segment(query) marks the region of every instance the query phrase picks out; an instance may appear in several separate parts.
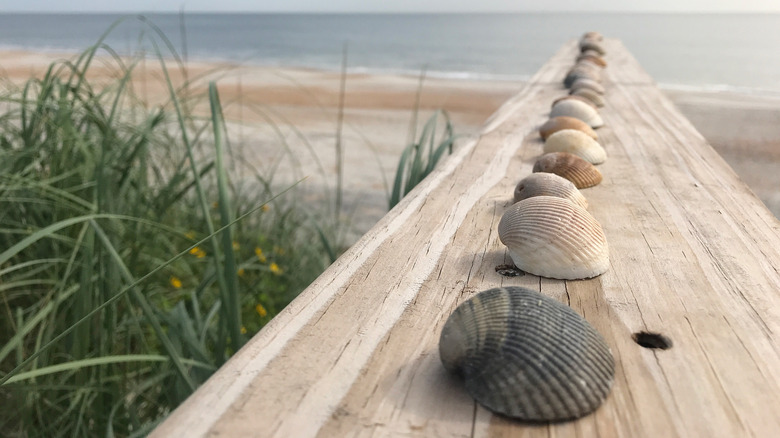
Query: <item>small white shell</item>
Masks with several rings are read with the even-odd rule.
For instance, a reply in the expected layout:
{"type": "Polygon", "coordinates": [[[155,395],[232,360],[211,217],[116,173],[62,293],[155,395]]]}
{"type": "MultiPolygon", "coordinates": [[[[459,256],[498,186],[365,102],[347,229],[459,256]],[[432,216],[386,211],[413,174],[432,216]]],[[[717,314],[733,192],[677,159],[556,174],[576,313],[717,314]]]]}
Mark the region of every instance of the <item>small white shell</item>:
{"type": "Polygon", "coordinates": [[[601,225],[587,210],[563,198],[547,196],[539,196],[526,199],[512,205],[503,215],[498,226],[499,238],[507,247],[511,257],[518,268],[534,275],[560,279],[579,279],[595,277],[605,272],[609,266],[608,246],[601,225]]]}
{"type": "Polygon", "coordinates": [[[570,91],[570,96],[577,96],[585,98],[588,102],[593,103],[597,107],[602,107],[606,104],[603,98],[599,93],[587,88],[580,88],[575,90],[570,91]]]}
{"type": "Polygon", "coordinates": [[[571,91],[575,91],[581,89],[589,89],[603,95],[605,91],[604,87],[597,81],[587,78],[581,77],[572,82],[571,86],[569,87],[571,91]]]}
{"type": "Polygon", "coordinates": [[[559,152],[567,152],[578,156],[593,164],[600,164],[607,160],[606,150],[595,140],[583,132],[575,129],[564,129],[554,133],[547,137],[544,147],[544,153],[559,152]]]}
{"type": "Polygon", "coordinates": [[[540,173],[533,173],[522,179],[517,185],[514,192],[514,201],[518,202],[524,199],[536,196],[553,196],[566,199],[584,208],[588,207],[587,200],[571,181],[552,173],[538,172],[540,173]]]}
{"type": "Polygon", "coordinates": [[[562,100],[554,105],[551,110],[550,117],[564,116],[575,117],[587,123],[593,128],[597,128],[603,126],[604,122],[596,109],[586,103],[574,100],[562,100]]]}

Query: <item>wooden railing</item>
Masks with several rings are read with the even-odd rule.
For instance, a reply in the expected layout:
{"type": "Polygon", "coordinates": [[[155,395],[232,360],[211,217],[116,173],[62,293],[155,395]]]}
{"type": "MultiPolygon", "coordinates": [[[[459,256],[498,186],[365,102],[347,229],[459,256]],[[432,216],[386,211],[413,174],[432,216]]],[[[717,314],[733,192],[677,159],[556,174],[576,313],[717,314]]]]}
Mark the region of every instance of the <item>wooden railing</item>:
{"type": "Polygon", "coordinates": [[[551,102],[565,93],[561,80],[577,55],[574,42],[563,47],[521,91],[488,120],[478,141],[459,149],[255,337],[151,434],[158,437],[239,436],[305,437],[310,436],[458,436],[707,437],[780,436],[780,224],[665,96],[619,41],[607,39],[606,106],[600,111],[606,125],[597,132],[610,158],[599,167],[605,178],[599,186],[583,190],[590,211],[603,226],[610,248],[611,268],[598,278],[576,281],[551,280],[534,276],[504,277],[496,273],[496,266],[512,262],[495,231],[502,213],[511,203],[514,184],[529,173],[543,146],[536,128],[547,119],[551,102]],[[616,377],[610,396],[596,412],[581,419],[565,423],[528,425],[494,415],[473,402],[457,379],[447,374],[439,361],[437,345],[443,323],[457,305],[483,289],[514,284],[536,289],[573,307],[604,335],[616,359],[616,377]],[[632,337],[642,331],[662,334],[672,340],[672,349],[643,349],[632,337]]]}

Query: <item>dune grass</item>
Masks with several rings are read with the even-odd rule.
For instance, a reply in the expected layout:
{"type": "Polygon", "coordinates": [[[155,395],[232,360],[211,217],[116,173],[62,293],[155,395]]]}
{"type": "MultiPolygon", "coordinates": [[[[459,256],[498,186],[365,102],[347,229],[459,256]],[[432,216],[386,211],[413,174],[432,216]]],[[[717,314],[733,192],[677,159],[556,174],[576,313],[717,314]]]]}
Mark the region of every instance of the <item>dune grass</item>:
{"type": "MultiPolygon", "coordinates": [[[[332,262],[340,252],[343,165],[341,137],[346,71],[346,46],[342,68],[336,147],[339,176],[319,216],[299,207],[293,187],[280,191],[273,182],[275,167],[265,175],[254,170],[251,189],[229,177],[239,158],[231,147],[217,85],[212,82],[201,96],[191,89],[186,67],[164,35],[150,22],[152,56],[120,57],[100,41],[76,59],[52,64],[41,79],[31,79],[19,89],[9,87],[0,98],[0,381],[0,431],[9,436],[144,436],[176,407],[332,262]],[[151,109],[137,90],[132,75],[147,62],[160,62],[168,101],[151,109]],[[114,81],[97,84],[88,77],[99,50],[118,74],[114,81]],[[204,100],[210,105],[208,117],[197,117],[191,109],[204,100]],[[178,69],[185,82],[174,84],[168,69],[178,69]]],[[[455,137],[446,113],[436,112],[402,155],[390,198],[391,207],[430,172],[445,152],[451,151],[455,137]],[[436,140],[441,118],[445,126],[436,140]]],[[[280,147],[296,160],[272,117],[259,114],[278,133],[280,147]]],[[[311,150],[302,133],[292,128],[311,150]]]]}
{"type": "Polygon", "coordinates": [[[393,208],[408,193],[428,175],[432,172],[436,165],[446,153],[451,153],[457,138],[452,124],[446,112],[438,110],[427,120],[419,137],[411,142],[403,151],[399,161],[389,201],[389,208],[393,208]],[[437,137],[437,131],[440,124],[444,124],[441,131],[437,137]],[[440,123],[439,117],[443,119],[440,123]]]}
{"type": "MultiPolygon", "coordinates": [[[[121,58],[99,43],[76,59],[53,64],[41,79],[31,79],[21,89],[8,91],[0,101],[0,313],[0,431],[11,436],[143,436],[193,391],[330,263],[336,246],[330,227],[318,226],[289,199],[294,193],[273,193],[273,182],[257,174],[260,190],[238,190],[228,178],[229,149],[217,86],[209,85],[210,119],[197,118],[183,102],[198,99],[182,84],[174,85],[156,43],[155,50],[169,91],[168,104],[145,111],[132,87],[132,76],[142,60],[121,58]],[[98,49],[114,56],[115,68],[122,73],[114,82],[97,86],[86,77],[98,49]]],[[[172,68],[183,68],[174,51],[172,68]]]]}
{"type": "Polygon", "coordinates": [[[408,144],[400,156],[392,188],[388,200],[388,205],[391,210],[407,194],[428,175],[430,174],[446,152],[451,154],[457,138],[452,124],[447,113],[442,110],[438,110],[431,115],[424,125],[418,139],[416,134],[422,91],[427,69],[423,69],[420,75],[412,117],[410,124],[408,144]],[[444,124],[442,130],[437,138],[437,132],[440,124],[444,124]]]}

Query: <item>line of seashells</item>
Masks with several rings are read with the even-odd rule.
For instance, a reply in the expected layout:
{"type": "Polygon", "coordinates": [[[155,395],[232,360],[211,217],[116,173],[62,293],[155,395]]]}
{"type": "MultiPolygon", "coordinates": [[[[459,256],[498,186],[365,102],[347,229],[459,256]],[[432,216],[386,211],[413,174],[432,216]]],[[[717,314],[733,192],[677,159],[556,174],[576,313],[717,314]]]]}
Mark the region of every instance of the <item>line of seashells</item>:
{"type": "MultiPolygon", "coordinates": [[[[445,368],[463,378],[468,392],[476,401],[495,413],[527,421],[557,421],[578,418],[596,410],[607,397],[614,379],[614,359],[603,337],[583,318],[568,306],[532,290],[519,287],[502,287],[481,292],[457,307],[443,327],[439,344],[440,357],[445,368]]],[[[569,280],[596,277],[609,268],[608,246],[601,225],[587,210],[588,202],[579,190],[599,184],[603,177],[595,165],[605,162],[607,156],[594,129],[604,125],[597,108],[604,105],[604,89],[601,83],[602,69],[606,67],[601,34],[589,31],[579,39],[580,53],[563,81],[570,94],[553,102],[549,120],[538,129],[544,142],[544,153],[535,163],[533,173],[519,182],[514,191],[515,204],[504,213],[498,225],[499,238],[507,247],[512,260],[519,269],[538,276],[569,280]]]]}

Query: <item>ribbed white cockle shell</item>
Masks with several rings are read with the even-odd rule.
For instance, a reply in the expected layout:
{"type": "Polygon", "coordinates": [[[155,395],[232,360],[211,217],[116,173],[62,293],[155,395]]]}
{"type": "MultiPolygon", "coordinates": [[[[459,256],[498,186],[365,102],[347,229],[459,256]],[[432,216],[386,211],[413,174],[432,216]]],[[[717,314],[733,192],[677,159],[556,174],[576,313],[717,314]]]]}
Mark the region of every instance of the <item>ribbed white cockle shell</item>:
{"type": "Polygon", "coordinates": [[[552,134],[546,139],[544,147],[544,153],[559,152],[567,152],[578,156],[593,164],[599,164],[604,162],[607,158],[606,150],[595,140],[583,132],[575,129],[563,129],[552,134]]]}
{"type": "Polygon", "coordinates": [[[593,128],[597,128],[603,126],[604,122],[596,109],[586,103],[573,100],[562,100],[554,105],[551,110],[550,117],[563,116],[573,117],[581,120],[587,123],[593,128]]]}
{"type": "Polygon", "coordinates": [[[587,210],[565,199],[547,196],[539,196],[523,200],[510,207],[503,215],[498,226],[499,239],[508,247],[511,258],[519,269],[535,275],[560,279],[579,279],[595,277],[605,272],[609,266],[608,246],[601,225],[587,210]]]}
{"type": "Polygon", "coordinates": [[[517,202],[531,197],[542,196],[553,196],[566,199],[584,208],[588,207],[587,200],[572,182],[560,176],[550,173],[539,172],[530,174],[517,183],[514,193],[514,200],[517,202]]]}

